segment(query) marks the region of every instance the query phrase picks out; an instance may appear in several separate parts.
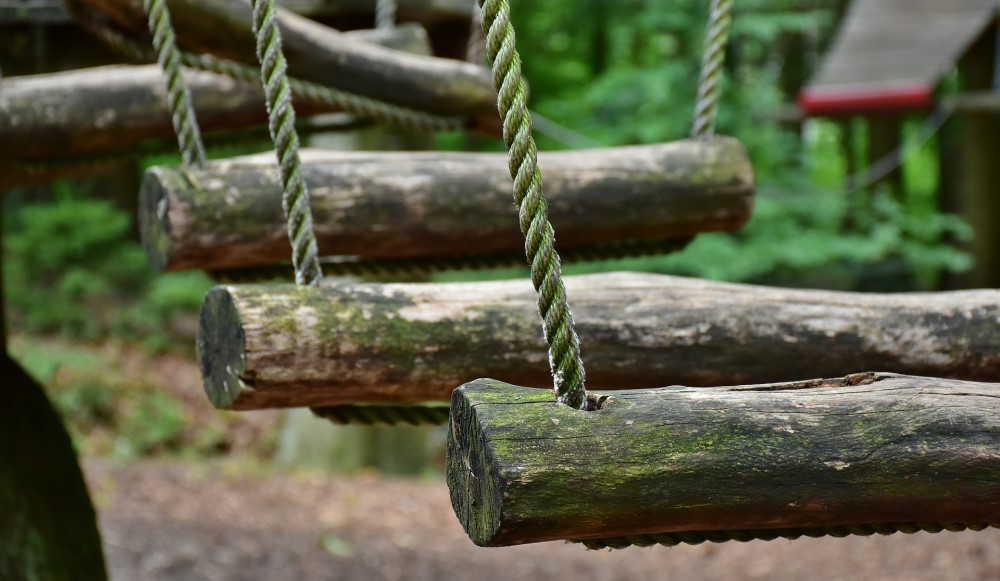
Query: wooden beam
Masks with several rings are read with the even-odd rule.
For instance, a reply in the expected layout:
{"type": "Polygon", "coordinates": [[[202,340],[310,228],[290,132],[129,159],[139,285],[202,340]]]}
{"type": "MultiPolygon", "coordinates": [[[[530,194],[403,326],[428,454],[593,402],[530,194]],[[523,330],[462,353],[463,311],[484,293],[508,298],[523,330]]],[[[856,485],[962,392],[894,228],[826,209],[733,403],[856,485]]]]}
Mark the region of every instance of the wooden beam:
{"type": "Polygon", "coordinates": [[[598,411],[578,411],[554,402],[548,393],[484,378],[462,386],[453,393],[447,457],[447,477],[455,513],[477,546],[502,546],[563,539],[579,540],[704,531],[734,531],[771,537],[838,528],[849,532],[859,525],[898,525],[906,523],[943,523],[952,528],[1000,526],[1000,385],[867,372],[839,379],[780,384],[693,389],[677,386],[650,390],[605,392],[598,411]]]}
{"type": "MultiPolygon", "coordinates": [[[[6,78],[0,98],[0,159],[28,161],[105,153],[132,149],[139,142],[150,139],[175,139],[161,70],[156,65],[140,66],[115,65],[48,74],[6,78]]],[[[184,77],[191,90],[199,123],[204,132],[234,130],[268,125],[263,93],[259,82],[246,82],[207,72],[185,70],[184,77]]],[[[352,37],[385,43],[401,50],[425,53],[429,51],[426,35],[418,25],[409,25],[388,31],[360,31],[348,34],[352,37]]],[[[300,117],[335,111],[332,107],[298,99],[294,104],[300,117]]]]}
{"type": "MultiPolygon", "coordinates": [[[[410,55],[363,43],[353,42],[337,31],[280,8],[278,13],[283,39],[283,47],[292,76],[338,88],[361,95],[433,113],[481,117],[479,127],[496,133],[496,97],[489,72],[481,67],[453,60],[410,55]]],[[[256,63],[250,3],[240,0],[169,0],[168,4],[180,46],[192,50],[205,52],[247,63],[256,63]]],[[[146,18],[142,0],[79,0],[101,12],[122,26],[139,34],[146,34],[146,18]]]]}
{"type": "MultiPolygon", "coordinates": [[[[319,249],[323,256],[347,255],[377,260],[492,255],[523,256],[523,240],[517,224],[505,154],[421,152],[305,152],[303,174],[309,187],[319,249]]],[[[607,242],[682,239],[707,231],[738,229],[749,218],[753,192],[753,172],[743,146],[731,138],[718,138],[707,143],[688,141],[660,145],[539,154],[552,220],[558,233],[560,249],[586,248],[607,242]]],[[[274,157],[269,154],[216,162],[200,172],[163,166],[149,170],[139,195],[143,243],[153,264],[162,270],[242,268],[286,262],[291,260],[274,157]]]]}
{"type": "MultiPolygon", "coordinates": [[[[373,16],[377,0],[278,0],[279,5],[299,14],[312,18],[335,18],[360,14],[373,16]]],[[[464,0],[399,0],[398,11],[400,18],[427,20],[443,18],[470,20],[475,3],[464,0]]]]}
{"type": "MultiPolygon", "coordinates": [[[[595,389],[636,388],[675,384],[701,386],[784,381],[845,374],[867,369],[1000,382],[1000,290],[884,295],[770,288],[637,273],[567,276],[566,283],[587,366],[588,385],[595,389]]],[[[445,401],[456,386],[481,376],[523,385],[549,387],[551,380],[532,287],[527,280],[497,282],[434,284],[356,284],[303,288],[287,285],[220,286],[210,291],[203,306],[197,347],[206,392],[216,407],[237,409],[337,405],[362,401],[395,402],[445,401]]]]}

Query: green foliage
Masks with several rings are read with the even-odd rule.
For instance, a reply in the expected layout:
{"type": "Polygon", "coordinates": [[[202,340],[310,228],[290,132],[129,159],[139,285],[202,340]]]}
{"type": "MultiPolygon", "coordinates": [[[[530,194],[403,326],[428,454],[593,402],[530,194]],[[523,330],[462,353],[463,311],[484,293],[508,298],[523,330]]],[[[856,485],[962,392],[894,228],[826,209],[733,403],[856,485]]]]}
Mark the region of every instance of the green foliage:
{"type": "Polygon", "coordinates": [[[64,183],[55,188],[53,202],[21,206],[13,211],[5,239],[4,271],[5,293],[14,325],[22,330],[40,333],[60,333],[68,337],[95,339],[113,334],[126,339],[140,338],[153,348],[164,348],[179,340],[189,343],[190,337],[177,335],[173,323],[180,317],[196,313],[202,297],[211,284],[202,273],[158,276],[152,271],[140,246],[128,238],[131,217],[108,201],[80,198],[64,183]]]}

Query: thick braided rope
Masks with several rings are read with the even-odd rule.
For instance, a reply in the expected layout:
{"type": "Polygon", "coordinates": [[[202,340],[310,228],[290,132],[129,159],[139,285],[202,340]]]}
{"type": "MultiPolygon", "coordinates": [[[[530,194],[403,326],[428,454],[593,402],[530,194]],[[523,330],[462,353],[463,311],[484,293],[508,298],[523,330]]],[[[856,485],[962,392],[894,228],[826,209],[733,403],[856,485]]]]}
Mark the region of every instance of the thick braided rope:
{"type": "Polygon", "coordinates": [[[396,24],[397,4],[397,0],[377,0],[375,11],[375,25],[376,29],[389,29],[394,28],[396,24]]]}
{"type": "Polygon", "coordinates": [[[148,25],[153,37],[153,43],[157,53],[157,59],[165,77],[168,96],[168,103],[183,160],[184,167],[203,168],[206,158],[205,149],[195,114],[190,89],[184,82],[181,69],[181,56],[177,46],[174,32],[165,0],[143,0],[148,17],[148,25]]]}
{"type": "Polygon", "coordinates": [[[263,83],[269,116],[269,126],[278,159],[279,172],[283,187],[283,209],[288,222],[288,234],[293,250],[292,259],[297,285],[317,285],[322,277],[312,219],[308,190],[301,173],[301,161],[299,155],[299,141],[295,126],[295,114],[291,100],[291,91],[287,77],[287,64],[281,49],[281,36],[277,25],[275,0],[253,0],[253,28],[257,42],[257,52],[261,65],[261,78],[263,83]]]}
{"type": "MultiPolygon", "coordinates": [[[[407,129],[446,131],[458,130],[465,125],[463,118],[434,115],[361,96],[308,81],[289,78],[288,82],[295,97],[341,109],[367,119],[389,122],[407,129]]],[[[241,63],[204,54],[182,53],[182,60],[185,65],[201,70],[212,72],[243,80],[258,80],[260,76],[259,70],[241,63]]]]}
{"type": "Polygon", "coordinates": [[[691,138],[705,138],[713,135],[721,96],[721,86],[726,49],[732,17],[733,0],[712,0],[710,8],[710,17],[704,45],[704,50],[697,95],[693,127],[691,133],[691,138]]]}
{"type": "Polygon", "coordinates": [[[366,426],[383,425],[392,426],[396,425],[427,426],[443,425],[448,422],[450,409],[446,403],[439,405],[418,405],[410,406],[388,405],[350,405],[312,408],[314,414],[339,425],[357,425],[366,426]]]}
{"type": "Polygon", "coordinates": [[[748,542],[754,540],[770,541],[779,538],[793,540],[803,537],[818,538],[829,536],[840,538],[855,535],[859,536],[888,535],[898,533],[911,534],[919,532],[936,533],[944,531],[958,532],[966,530],[981,531],[991,527],[1000,529],[1000,523],[876,523],[806,528],[698,531],[642,535],[604,539],[573,540],[569,542],[580,543],[590,549],[623,549],[631,546],[648,547],[656,545],[675,546],[682,544],[696,545],[706,542],[720,543],[729,541],[748,542]]]}
{"type": "Polygon", "coordinates": [[[466,52],[466,61],[480,66],[484,64],[485,60],[484,49],[485,51],[485,36],[481,22],[481,12],[478,7],[478,0],[473,0],[475,5],[471,15],[470,32],[466,52]]]}
{"type": "Polygon", "coordinates": [[[510,6],[508,0],[480,0],[483,28],[487,35],[486,47],[488,59],[492,67],[494,85],[498,92],[498,108],[503,121],[504,139],[509,151],[509,169],[514,182],[514,198],[519,208],[520,228],[525,237],[525,250],[531,269],[531,278],[538,295],[538,307],[543,320],[543,331],[549,347],[549,358],[557,401],[578,409],[586,407],[585,373],[580,354],[579,340],[574,328],[561,275],[560,259],[554,248],[554,233],[547,215],[547,207],[542,191],[541,175],[537,165],[537,150],[532,136],[530,116],[527,109],[525,86],[522,76],[520,58],[516,50],[514,30],[510,21],[510,6]]]}
{"type": "MultiPolygon", "coordinates": [[[[439,131],[455,131],[465,126],[465,119],[458,117],[435,115],[358,95],[316,83],[290,78],[289,82],[295,98],[325,105],[345,111],[363,118],[392,124],[408,129],[439,131]]],[[[130,59],[141,62],[155,61],[156,57],[146,46],[128,37],[99,19],[89,10],[78,5],[77,0],[72,0],[65,3],[74,19],[83,29],[109,47],[130,59]]],[[[182,64],[191,68],[217,73],[234,78],[256,82],[260,80],[259,68],[205,54],[200,55],[180,50],[182,64]]]]}

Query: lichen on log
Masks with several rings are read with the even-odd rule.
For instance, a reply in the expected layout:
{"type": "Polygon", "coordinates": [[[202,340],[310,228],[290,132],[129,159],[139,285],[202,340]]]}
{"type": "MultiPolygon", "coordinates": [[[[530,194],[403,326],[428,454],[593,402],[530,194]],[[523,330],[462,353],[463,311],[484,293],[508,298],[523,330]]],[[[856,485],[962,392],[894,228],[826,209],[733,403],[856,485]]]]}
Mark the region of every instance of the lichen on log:
{"type": "Polygon", "coordinates": [[[447,476],[454,510],[473,541],[480,546],[499,546],[564,539],[584,540],[694,531],[782,531],[793,537],[796,531],[874,524],[942,523],[980,528],[1000,525],[1000,384],[869,373],[829,380],[697,389],[678,387],[591,394],[602,401],[598,411],[580,411],[555,403],[547,393],[482,378],[454,391],[448,440],[447,476]]]}

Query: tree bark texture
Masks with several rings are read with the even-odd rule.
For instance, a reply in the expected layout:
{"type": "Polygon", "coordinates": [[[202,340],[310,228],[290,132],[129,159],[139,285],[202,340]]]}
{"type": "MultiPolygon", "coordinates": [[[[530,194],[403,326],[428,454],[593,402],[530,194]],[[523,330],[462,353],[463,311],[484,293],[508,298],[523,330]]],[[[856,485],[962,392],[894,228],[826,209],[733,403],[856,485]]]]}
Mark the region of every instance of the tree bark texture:
{"type": "MultiPolygon", "coordinates": [[[[884,295],[770,288],[648,274],[616,273],[566,277],[567,291],[581,341],[589,386],[596,389],[626,389],[676,384],[703,386],[788,381],[874,370],[1000,382],[1000,290],[884,295]]],[[[338,405],[359,402],[395,402],[446,401],[454,388],[477,377],[492,377],[515,384],[549,388],[551,379],[532,287],[527,280],[498,282],[415,284],[351,284],[306,288],[284,285],[220,286],[209,292],[201,312],[198,352],[206,392],[216,407],[238,409],[338,405]]]]}
{"type": "MultiPolygon", "coordinates": [[[[519,230],[506,158],[504,154],[421,152],[307,152],[303,154],[305,180],[309,186],[316,233],[321,256],[353,256],[376,260],[494,255],[523,256],[523,239],[519,230]]],[[[743,146],[729,137],[705,142],[684,141],[668,144],[540,154],[551,218],[562,250],[586,248],[610,242],[686,239],[700,232],[737,229],[749,218],[753,195],[753,172],[743,146]]],[[[164,270],[241,268],[288,262],[290,253],[275,161],[272,154],[215,162],[202,171],[160,167],[149,170],[141,188],[140,213],[144,245],[153,265],[164,270]]]]}
{"type": "MultiPolygon", "coordinates": [[[[481,67],[453,60],[411,55],[363,43],[354,42],[335,30],[280,8],[278,14],[290,75],[377,99],[433,113],[484,118],[481,125],[495,131],[496,97],[489,72],[481,67]]],[[[190,50],[206,52],[247,63],[256,63],[250,3],[240,0],[169,0],[168,4],[180,46],[190,50]]],[[[142,0],[81,0],[125,28],[145,36],[146,18],[142,0]]]]}
{"type": "Polygon", "coordinates": [[[679,386],[648,390],[606,392],[597,411],[578,411],[554,402],[549,394],[488,379],[473,381],[453,393],[448,444],[447,477],[456,514],[476,545],[497,546],[565,539],[579,540],[692,531],[798,530],[872,524],[915,523],[960,523],[977,529],[1000,524],[1000,385],[869,372],[839,379],[782,384],[693,389],[679,386]]]}
{"type": "MultiPolygon", "coordinates": [[[[163,74],[157,65],[137,66],[115,65],[57,73],[7,78],[0,96],[0,159],[31,161],[126,151],[146,139],[174,139],[163,74]]],[[[267,116],[262,87],[259,82],[247,82],[208,72],[185,70],[184,79],[190,88],[199,125],[206,132],[242,129],[267,125],[267,116]]],[[[388,43],[400,49],[426,53],[429,49],[425,32],[417,26],[406,26],[384,32],[361,31],[347,35],[388,43]]],[[[330,107],[303,100],[295,100],[296,111],[300,117],[335,111],[330,107]]]]}
{"type": "Polygon", "coordinates": [[[107,579],[95,513],[69,436],[40,386],[5,354],[0,354],[0,377],[4,378],[0,391],[0,528],[0,580],[32,579],[60,581],[107,579]]]}

